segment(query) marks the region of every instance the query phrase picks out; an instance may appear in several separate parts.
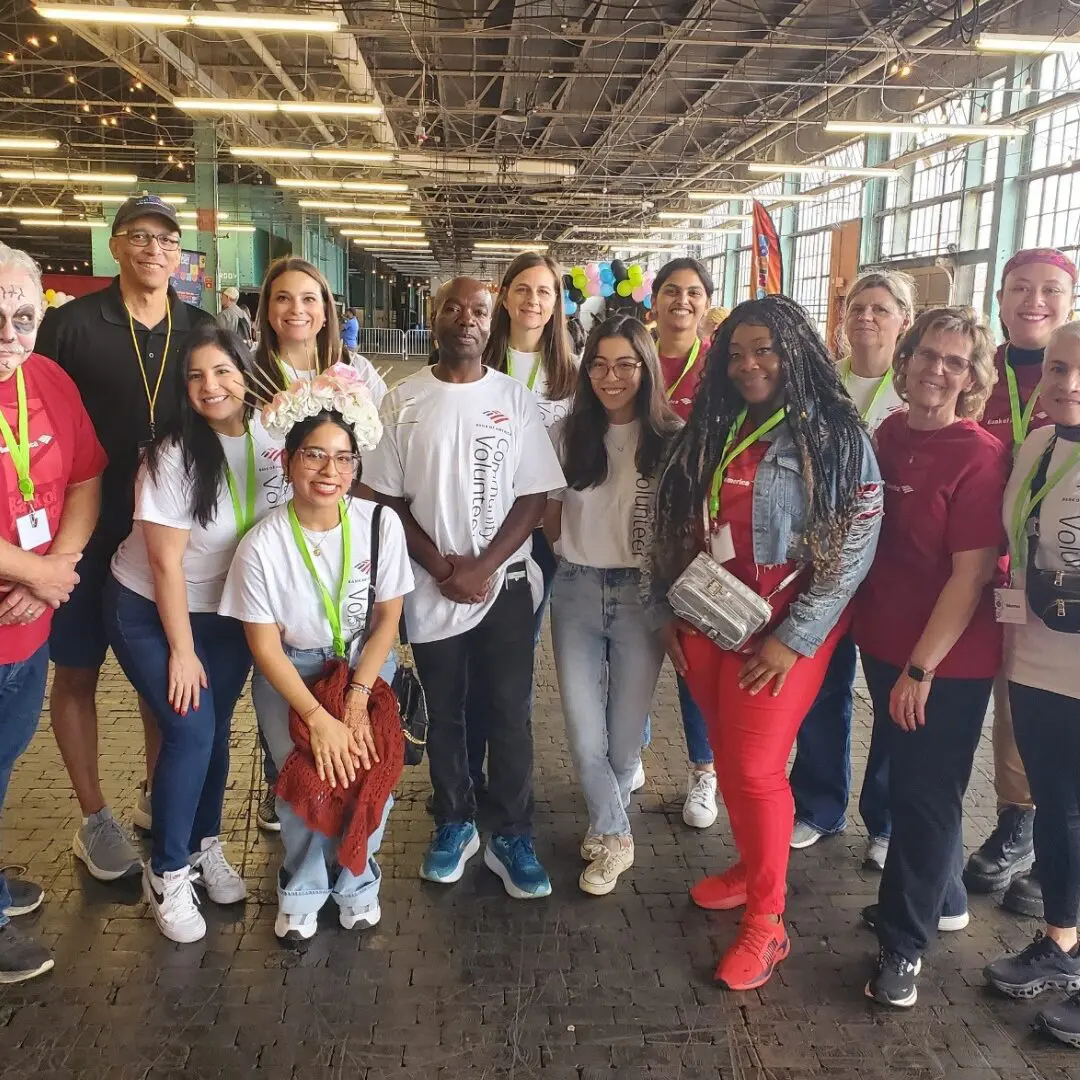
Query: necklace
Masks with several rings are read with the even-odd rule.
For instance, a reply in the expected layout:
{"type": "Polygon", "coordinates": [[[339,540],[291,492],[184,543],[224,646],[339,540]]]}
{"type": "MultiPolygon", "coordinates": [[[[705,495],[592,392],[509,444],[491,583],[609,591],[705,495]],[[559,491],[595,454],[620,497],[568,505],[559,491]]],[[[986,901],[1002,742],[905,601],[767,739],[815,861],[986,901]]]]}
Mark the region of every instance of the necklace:
{"type": "Polygon", "coordinates": [[[930,441],[934,439],[941,431],[944,431],[953,425],[948,424],[943,427],[935,429],[925,438],[920,440],[918,445],[913,448],[908,460],[909,465],[913,464],[918,453],[922,452],[930,441]]]}
{"type": "Polygon", "coordinates": [[[312,540],[312,534],[302,526],[300,526],[302,532],[310,547],[312,554],[317,557],[321,557],[321,546],[326,540],[329,534],[335,530],[330,529],[316,535],[317,539],[312,540]]]}

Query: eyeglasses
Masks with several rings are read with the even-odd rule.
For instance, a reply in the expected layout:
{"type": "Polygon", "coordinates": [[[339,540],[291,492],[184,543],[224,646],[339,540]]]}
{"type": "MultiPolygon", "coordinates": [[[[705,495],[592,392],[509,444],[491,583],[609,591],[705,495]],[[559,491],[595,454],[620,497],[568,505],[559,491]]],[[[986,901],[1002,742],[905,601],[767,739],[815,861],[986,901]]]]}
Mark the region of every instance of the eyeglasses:
{"type": "Polygon", "coordinates": [[[601,360],[591,360],[586,367],[587,373],[592,381],[602,381],[611,370],[619,380],[624,381],[631,379],[637,369],[641,367],[643,361],[620,360],[611,365],[601,360]]]}
{"type": "Polygon", "coordinates": [[[311,471],[318,472],[324,469],[328,461],[332,461],[336,470],[340,474],[353,474],[360,463],[359,455],[353,453],[343,452],[332,455],[319,448],[302,447],[298,451],[300,457],[306,467],[311,471]]]}
{"type": "Polygon", "coordinates": [[[166,251],[177,251],[180,247],[181,241],[178,236],[167,233],[157,234],[142,230],[135,230],[131,231],[120,231],[113,235],[125,237],[132,246],[139,248],[149,247],[152,242],[156,240],[161,250],[166,251]]]}
{"type": "Polygon", "coordinates": [[[943,355],[927,348],[917,347],[911,357],[921,365],[929,368],[936,367],[939,361],[945,372],[950,375],[959,376],[966,374],[973,365],[969,359],[955,355],[943,355]]]}

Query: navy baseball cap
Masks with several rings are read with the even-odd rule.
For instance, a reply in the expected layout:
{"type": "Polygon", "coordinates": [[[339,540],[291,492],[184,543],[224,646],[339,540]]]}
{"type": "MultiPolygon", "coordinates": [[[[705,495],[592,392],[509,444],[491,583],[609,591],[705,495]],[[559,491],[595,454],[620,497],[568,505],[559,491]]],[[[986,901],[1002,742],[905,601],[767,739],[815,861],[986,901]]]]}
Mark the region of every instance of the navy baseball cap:
{"type": "Polygon", "coordinates": [[[162,217],[178,233],[182,232],[175,209],[156,195],[144,193],[128,199],[118,208],[112,226],[112,235],[115,235],[120,228],[129,222],[148,215],[162,217]]]}

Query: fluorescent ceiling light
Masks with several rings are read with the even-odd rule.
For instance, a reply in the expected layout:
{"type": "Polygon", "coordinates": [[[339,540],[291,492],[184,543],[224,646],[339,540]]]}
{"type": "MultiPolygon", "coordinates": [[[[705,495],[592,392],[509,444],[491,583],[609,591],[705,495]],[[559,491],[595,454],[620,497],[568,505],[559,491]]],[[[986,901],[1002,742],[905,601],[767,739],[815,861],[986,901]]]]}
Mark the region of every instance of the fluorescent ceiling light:
{"type": "Polygon", "coordinates": [[[421,230],[388,231],[368,229],[351,229],[345,228],[340,230],[341,236],[360,237],[371,239],[382,239],[391,240],[404,239],[413,240],[426,239],[426,233],[421,230]]]}
{"type": "Polygon", "coordinates": [[[60,144],[58,140],[52,139],[11,136],[0,136],[0,150],[51,151],[58,149],[60,144]]]}
{"type": "Polygon", "coordinates": [[[20,220],[20,226],[37,227],[65,227],[94,229],[106,227],[108,223],[104,221],[91,221],[70,219],[69,220],[44,218],[25,218],[20,220]]]}
{"type": "Polygon", "coordinates": [[[374,250],[405,250],[417,248],[422,249],[430,249],[430,242],[426,240],[396,240],[388,238],[355,238],[352,243],[374,250]]]}
{"type": "Polygon", "coordinates": [[[292,189],[315,189],[380,194],[406,194],[409,190],[408,184],[361,181],[344,181],[327,178],[299,179],[289,178],[279,178],[276,182],[277,186],[292,189]]]}
{"type": "MultiPolygon", "coordinates": [[[[728,235],[742,232],[741,227],[727,227],[705,228],[698,226],[688,227],[650,227],[644,231],[648,232],[655,239],[663,239],[662,234],[673,234],[673,238],[679,237],[683,234],[689,234],[706,237],[711,236],[728,235]]],[[[753,220],[751,215],[740,216],[741,220],[753,220]]]]}
{"type": "Polygon", "coordinates": [[[777,205],[787,203],[807,203],[816,201],[821,195],[787,193],[776,195],[769,195],[759,197],[758,201],[767,206],[777,205]]]}
{"type": "Polygon", "coordinates": [[[811,174],[838,177],[869,178],[899,176],[901,170],[884,167],[848,167],[817,165],[800,165],[773,163],[752,163],[747,166],[747,171],[756,174],[779,174],[802,175],[811,174]]]}
{"type": "Polygon", "coordinates": [[[174,98],[173,105],[178,109],[191,112],[276,113],[312,115],[333,115],[378,118],[383,115],[382,107],[376,105],[340,102],[284,101],[257,98],[243,99],[208,98],[174,98]]]}
{"type": "Polygon", "coordinates": [[[712,212],[679,212],[665,211],[657,213],[658,219],[664,221],[703,220],[713,216],[712,212]]]}
{"type": "Polygon", "coordinates": [[[229,224],[218,229],[216,235],[220,236],[224,234],[233,233],[255,233],[257,226],[250,224],[229,224]]]}
{"type": "Polygon", "coordinates": [[[232,147],[229,152],[233,157],[251,160],[300,160],[331,161],[353,163],[388,163],[394,161],[394,154],[387,151],[361,150],[319,150],[283,147],[232,147]]]}
{"type": "Polygon", "coordinates": [[[1022,136],[1027,130],[1026,126],[1004,124],[986,125],[971,125],[943,123],[843,121],[827,121],[823,130],[829,134],[905,134],[932,135],[979,138],[1022,136]]]}
{"type": "MultiPolygon", "coordinates": [[[[197,210],[182,210],[177,212],[176,215],[179,219],[188,220],[196,220],[198,212],[197,210]]],[[[216,215],[219,220],[229,218],[229,212],[217,211],[216,215]]]]}
{"type": "Polygon", "coordinates": [[[407,213],[412,209],[409,203],[352,202],[320,200],[312,199],[299,199],[298,204],[301,208],[311,209],[348,210],[364,213],[386,213],[390,214],[407,213]]]}
{"type": "Polygon", "coordinates": [[[316,18],[300,16],[282,16],[252,12],[178,12],[169,10],[60,4],[38,6],[36,10],[43,18],[66,23],[108,23],[134,25],[149,25],[173,28],[184,27],[306,33],[336,33],[342,24],[336,19],[316,18]]]}
{"type": "Polygon", "coordinates": [[[727,201],[749,202],[753,201],[753,197],[743,193],[739,193],[719,191],[696,191],[689,192],[687,197],[692,201],[727,201]]]}
{"type": "MultiPolygon", "coordinates": [[[[84,203],[119,205],[123,203],[132,196],[122,194],[100,193],[93,194],[89,193],[77,193],[72,197],[77,201],[84,203]]],[[[186,204],[188,196],[180,195],[161,195],[157,197],[171,205],[177,206],[186,204]]]]}
{"type": "Polygon", "coordinates": [[[663,247],[674,248],[689,246],[698,246],[697,242],[692,240],[679,241],[657,237],[634,237],[630,238],[620,237],[611,242],[607,247],[641,245],[659,248],[663,247]]]}
{"type": "Polygon", "coordinates": [[[548,245],[541,242],[489,241],[474,242],[474,251],[513,251],[524,252],[533,251],[542,253],[548,251],[548,245]]]}
{"type": "Polygon", "coordinates": [[[0,179],[25,182],[73,183],[101,183],[130,185],[137,182],[137,176],[130,174],[113,174],[86,172],[69,172],[14,169],[16,170],[0,170],[0,179]]]}
{"type": "Polygon", "coordinates": [[[324,220],[327,224],[336,225],[376,226],[391,229],[414,227],[420,227],[424,224],[420,218],[386,218],[327,216],[324,220]]]}
{"type": "Polygon", "coordinates": [[[1080,51],[1080,37],[1059,36],[1055,37],[989,33],[982,33],[976,39],[976,48],[981,51],[1030,54],[1067,53],[1080,51]]]}
{"type": "Polygon", "coordinates": [[[38,217],[51,216],[60,216],[64,211],[58,207],[45,207],[29,205],[13,205],[0,206],[0,214],[25,214],[38,217]]]}

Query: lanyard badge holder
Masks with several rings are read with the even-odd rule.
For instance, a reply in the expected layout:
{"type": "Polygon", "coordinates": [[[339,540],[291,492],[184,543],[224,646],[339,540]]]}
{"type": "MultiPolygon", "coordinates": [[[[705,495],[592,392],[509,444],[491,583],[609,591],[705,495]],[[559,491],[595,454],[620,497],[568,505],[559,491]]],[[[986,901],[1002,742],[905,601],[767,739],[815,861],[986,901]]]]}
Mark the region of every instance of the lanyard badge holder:
{"type": "Polygon", "coordinates": [[[30,447],[28,427],[28,411],[24,374],[21,366],[16,372],[18,437],[13,432],[7,419],[0,410],[0,431],[16,474],[20,493],[29,511],[15,520],[19,545],[24,550],[30,551],[50,542],[52,538],[47,514],[43,508],[35,508],[35,487],[30,475],[30,447]]]}

